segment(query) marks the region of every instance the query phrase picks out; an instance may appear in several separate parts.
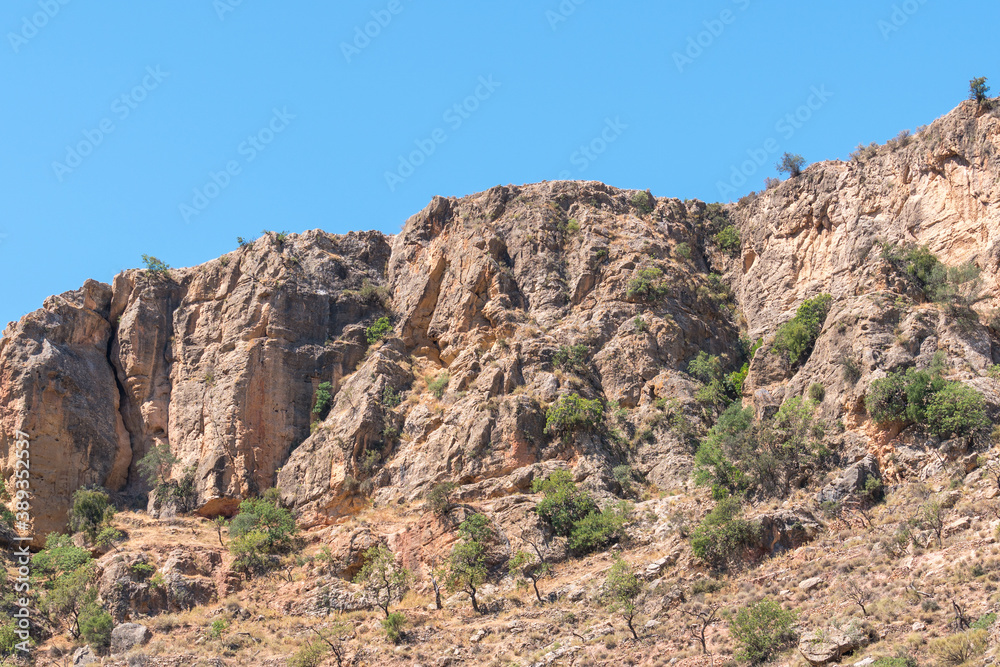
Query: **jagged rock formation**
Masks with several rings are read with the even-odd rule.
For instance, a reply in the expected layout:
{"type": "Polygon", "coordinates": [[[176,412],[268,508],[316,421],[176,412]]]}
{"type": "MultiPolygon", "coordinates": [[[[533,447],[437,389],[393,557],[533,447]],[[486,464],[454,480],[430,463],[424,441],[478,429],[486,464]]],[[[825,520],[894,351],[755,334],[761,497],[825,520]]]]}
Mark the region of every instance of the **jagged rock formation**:
{"type": "Polygon", "coordinates": [[[880,242],[927,244],[948,265],[971,260],[981,268],[986,299],[975,306],[985,314],[998,296],[1000,224],[1000,119],[967,103],[902,144],[858,162],[816,164],[799,177],[726,209],[743,236],[740,256],[731,258],[712,240],[719,211],[700,202],[656,198],[595,183],[560,182],[501,187],[460,199],[436,198],[393,238],[374,232],[333,236],[317,230],[287,237],[273,233],[203,266],[160,273],[135,270],[57,297],[6,330],[0,345],[0,455],[5,478],[13,471],[13,434],[18,429],[31,435],[35,534],[61,529],[73,490],[92,483],[133,495],[148,492],[134,465],[153,447],[166,442],[179,461],[172,474],[193,470],[198,507],[204,515],[232,512],[239,500],[277,484],[307,526],[331,523],[372,497],[381,503],[414,500],[437,482],[456,481],[461,497],[492,498],[528,488],[535,475],[566,465],[597,494],[617,489],[611,468],[626,461],[662,490],[688,484],[692,452],[689,435],[703,432],[713,415],[693,399],[700,384],[683,371],[700,350],[737,364],[740,331],[765,339],[744,387],[747,402],[775,404],[824,384],[823,415],[844,422],[837,444],[845,464],[873,454],[887,480],[923,471],[919,450],[941,445],[919,435],[875,429],[864,412],[864,391],[882,373],[947,351],[950,377],[972,383],[995,406],[1000,394],[983,372],[1000,359],[996,331],[927,303],[882,259],[880,242]],[[799,369],[772,352],[774,331],[806,297],[830,292],[835,301],[811,356],[799,369]],[[560,437],[546,430],[546,407],[569,393],[619,406],[609,428],[560,437]],[[371,346],[364,331],[377,317],[392,314],[395,334],[371,346]],[[325,418],[313,422],[314,395],[323,382],[331,383],[332,403],[325,418]],[[584,346],[581,360],[555,364],[560,347],[584,346]],[[662,402],[669,401],[684,429],[663,420],[662,402]],[[861,374],[849,380],[841,370],[844,357],[856,361],[861,374]],[[904,446],[917,453],[909,459],[887,455],[904,446]],[[644,291],[631,282],[643,275],[651,285],[644,291]],[[901,296],[919,303],[900,308],[901,296]]]}

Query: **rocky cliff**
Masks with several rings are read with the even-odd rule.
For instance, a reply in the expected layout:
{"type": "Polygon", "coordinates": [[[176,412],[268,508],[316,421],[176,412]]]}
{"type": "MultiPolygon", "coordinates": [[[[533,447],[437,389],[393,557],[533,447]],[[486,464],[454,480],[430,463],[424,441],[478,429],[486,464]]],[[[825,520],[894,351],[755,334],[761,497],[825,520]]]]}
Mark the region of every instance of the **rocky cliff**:
{"type": "Polygon", "coordinates": [[[874,453],[892,475],[919,474],[925,458],[891,457],[897,433],[873,427],[864,410],[863,394],[873,378],[945,350],[951,377],[976,386],[994,407],[1000,396],[985,370],[1000,360],[997,332],[988,325],[998,290],[1000,219],[1000,118],[968,103],[914,135],[852,161],[815,164],[798,177],[728,207],[662,198],[594,183],[561,182],[499,187],[461,199],[436,198],[392,237],[376,233],[272,233],[203,266],[164,272],[130,270],[109,285],[89,281],[82,289],[47,299],[43,308],[8,326],[0,343],[0,459],[5,479],[13,472],[13,434],[18,429],[31,435],[34,532],[39,536],[64,527],[70,496],[80,486],[99,485],[135,498],[150,491],[135,466],[154,446],[166,444],[178,460],[171,474],[193,476],[197,507],[203,515],[231,514],[239,500],[276,485],[306,525],[332,524],[373,498],[377,504],[415,500],[436,482],[455,481],[463,498],[493,498],[527,488],[537,473],[568,464],[598,494],[615,492],[614,466],[627,462],[650,483],[664,489],[689,484],[693,435],[704,432],[716,414],[694,397],[702,385],[685,371],[699,352],[719,355],[727,370],[738,370],[746,351],[739,338],[764,339],[743,388],[747,404],[776,404],[822,382],[824,415],[845,425],[836,442],[844,464],[874,453]],[[981,269],[982,298],[972,304],[980,319],[961,316],[924,299],[892,265],[885,248],[926,244],[947,266],[971,262],[981,269]],[[812,354],[800,367],[771,352],[774,332],[806,298],[824,293],[835,298],[812,354]],[[571,393],[610,406],[611,427],[559,438],[546,427],[546,408],[571,393]],[[728,223],[740,230],[737,252],[719,247],[715,234],[728,223]],[[393,335],[371,343],[365,330],[383,316],[391,317],[393,335]],[[330,383],[331,404],[315,413],[317,389],[330,383]],[[843,359],[857,361],[861,377],[845,379],[843,359]]]}

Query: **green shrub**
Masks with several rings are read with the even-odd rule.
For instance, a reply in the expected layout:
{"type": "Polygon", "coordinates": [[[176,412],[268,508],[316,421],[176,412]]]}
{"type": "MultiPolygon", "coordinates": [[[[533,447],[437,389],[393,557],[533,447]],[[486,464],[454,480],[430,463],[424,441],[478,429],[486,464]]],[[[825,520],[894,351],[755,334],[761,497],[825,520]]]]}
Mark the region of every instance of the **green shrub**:
{"type": "Polygon", "coordinates": [[[976,300],[979,289],[980,268],[970,263],[948,268],[927,248],[927,246],[910,248],[907,253],[900,257],[891,254],[889,259],[898,265],[902,264],[906,273],[914,279],[929,300],[959,307],[968,307],[976,300]]]}
{"type": "Polygon", "coordinates": [[[130,568],[132,574],[136,577],[143,580],[149,578],[155,573],[156,569],[154,566],[144,562],[137,562],[132,564],[130,568]]]}
{"type": "Polygon", "coordinates": [[[985,652],[987,646],[988,632],[983,629],[971,629],[966,631],[932,640],[928,643],[928,651],[936,657],[941,664],[951,667],[958,667],[970,662],[985,652]]]}
{"type": "Polygon", "coordinates": [[[700,445],[695,456],[695,479],[697,483],[727,490],[732,493],[747,493],[768,496],[787,496],[802,470],[818,466],[827,452],[823,442],[825,423],[815,418],[815,406],[798,398],[787,400],[771,419],[755,420],[752,408],[742,409],[737,401],[724,411],[700,445]]]}
{"type": "Polygon", "coordinates": [[[741,245],[741,237],[736,227],[731,225],[724,228],[715,235],[714,239],[717,245],[725,252],[731,256],[738,255],[741,245]]]}
{"type": "Polygon", "coordinates": [[[171,451],[168,443],[160,443],[152,447],[147,454],[140,459],[136,465],[140,474],[150,486],[158,487],[166,485],[173,466],[178,463],[178,459],[171,451]]]}
{"type": "Polygon", "coordinates": [[[251,576],[265,572],[277,563],[276,555],[286,552],[291,546],[298,529],[293,516],[288,510],[278,505],[275,490],[269,490],[264,497],[245,500],[241,502],[237,516],[230,522],[229,531],[231,538],[229,549],[234,558],[234,568],[251,576]]]}
{"type": "Polygon", "coordinates": [[[143,263],[146,269],[147,273],[161,275],[166,274],[171,268],[169,265],[155,257],[143,254],[142,257],[143,263]]]}
{"type": "Polygon", "coordinates": [[[374,324],[366,328],[366,339],[369,345],[374,344],[390,336],[393,330],[392,324],[387,316],[378,318],[374,324]]]}
{"type": "Polygon", "coordinates": [[[993,626],[997,618],[997,614],[994,612],[989,612],[982,616],[969,627],[974,630],[978,629],[987,630],[993,626]]]}
{"type": "Polygon", "coordinates": [[[888,657],[884,656],[875,660],[871,667],[918,667],[918,664],[914,658],[910,657],[904,657],[900,656],[894,657],[888,657]]]}
{"type": "Polygon", "coordinates": [[[399,406],[401,402],[401,398],[399,393],[393,390],[392,386],[386,385],[383,390],[382,397],[382,405],[391,409],[399,406]]]}
{"type": "Polygon", "coordinates": [[[387,308],[391,301],[391,295],[388,289],[383,286],[376,286],[368,279],[364,279],[358,294],[362,301],[371,304],[377,304],[387,308]]]}
{"type": "Polygon", "coordinates": [[[302,646],[288,661],[288,667],[318,667],[322,665],[331,648],[322,641],[315,641],[302,646]]]}
{"type": "MultiPolygon", "coordinates": [[[[12,620],[5,620],[0,625],[0,658],[5,659],[15,654],[17,646],[22,641],[17,633],[18,629],[12,620]]],[[[0,660],[0,664],[2,664],[3,660],[0,660]]]]}
{"type": "Polygon", "coordinates": [[[792,320],[780,326],[777,330],[773,347],[775,351],[786,353],[789,360],[793,365],[805,362],[811,352],[816,340],[821,332],[823,324],[829,312],[832,302],[832,296],[828,294],[822,294],[812,299],[807,299],[801,304],[792,320]]]}
{"type": "Polygon", "coordinates": [[[81,638],[98,652],[103,653],[110,647],[112,630],[114,625],[112,616],[94,600],[84,605],[80,611],[78,621],[81,638]]]}
{"type": "Polygon", "coordinates": [[[820,383],[813,383],[809,388],[808,393],[810,400],[820,404],[824,400],[826,391],[824,385],[820,383]]]}
{"type": "Polygon", "coordinates": [[[567,537],[570,550],[576,554],[581,555],[594,552],[614,542],[621,537],[621,533],[630,513],[630,507],[626,502],[600,510],[590,494],[577,487],[569,471],[561,470],[554,472],[543,480],[534,480],[532,490],[536,493],[541,492],[545,496],[534,509],[539,517],[550,525],[556,535],[567,537]]]}
{"type": "Polygon", "coordinates": [[[801,155],[793,154],[786,152],[783,156],[781,161],[776,166],[778,173],[787,173],[794,178],[800,175],[805,164],[805,160],[801,155]]]}
{"type": "Polygon", "coordinates": [[[689,260],[691,259],[693,254],[690,244],[682,242],[677,245],[675,249],[678,255],[683,258],[689,260]]]}
{"type": "Polygon", "coordinates": [[[553,363],[555,367],[576,373],[581,373],[586,369],[587,361],[590,355],[590,350],[588,346],[581,344],[570,346],[561,346],[553,358],[553,363]]]}
{"type": "Polygon", "coordinates": [[[435,485],[427,494],[427,509],[438,516],[446,516],[452,507],[451,496],[457,485],[453,482],[444,482],[435,485]]]}
{"type": "Polygon", "coordinates": [[[692,376],[704,383],[709,383],[720,378],[722,374],[722,367],[720,359],[717,355],[710,355],[701,350],[696,357],[688,364],[688,373],[692,376]]]}
{"type": "Polygon", "coordinates": [[[553,471],[545,480],[536,479],[532,485],[532,492],[543,493],[544,497],[538,504],[535,510],[539,517],[551,525],[556,535],[568,537],[571,533],[575,524],[590,514],[598,510],[597,504],[588,493],[578,488],[573,479],[572,473],[565,470],[553,471]]]}
{"type": "Polygon", "coordinates": [[[736,657],[755,665],[764,663],[789,644],[794,638],[793,625],[796,619],[795,611],[784,610],[778,602],[765,598],[760,601],[740,609],[730,620],[730,634],[737,644],[736,657]]]}
{"type": "Polygon", "coordinates": [[[433,378],[427,379],[428,390],[438,399],[442,399],[450,381],[450,376],[448,372],[443,372],[433,378]]]}
{"type": "Polygon", "coordinates": [[[901,420],[905,418],[907,406],[905,376],[900,373],[891,373],[885,377],[873,381],[865,397],[866,408],[872,420],[878,423],[884,423],[901,420]]]}
{"type": "Polygon", "coordinates": [[[228,628],[230,624],[224,619],[219,618],[212,622],[207,635],[211,639],[220,639],[228,628]]]}
{"type": "Polygon", "coordinates": [[[928,430],[933,434],[944,437],[951,436],[967,436],[984,431],[991,425],[986,414],[984,397],[979,391],[959,382],[949,382],[929,399],[926,410],[928,430]]]}
{"type": "Polygon", "coordinates": [[[607,575],[603,588],[602,599],[609,612],[621,614],[632,634],[634,639],[639,640],[633,624],[638,608],[637,602],[644,588],[642,581],[621,557],[617,556],[607,575]]]}
{"type": "Polygon", "coordinates": [[[395,644],[399,643],[403,636],[402,630],[407,620],[405,615],[400,612],[393,612],[381,621],[382,627],[386,634],[388,640],[395,644]]]}
{"type": "Polygon", "coordinates": [[[92,541],[103,528],[109,523],[115,512],[108,495],[105,491],[95,488],[80,488],[73,495],[69,518],[70,529],[74,532],[84,532],[92,541]]]}
{"type": "Polygon", "coordinates": [[[631,512],[631,508],[628,503],[622,502],[615,506],[607,507],[599,511],[592,511],[575,523],[569,536],[568,545],[571,551],[577,555],[586,555],[600,550],[614,543],[622,537],[622,531],[631,512]]]}
{"type": "Polygon", "coordinates": [[[603,413],[603,408],[599,400],[595,399],[590,400],[582,398],[576,393],[561,396],[546,412],[545,433],[564,435],[575,431],[595,429],[600,423],[603,413]]]}
{"type": "Polygon", "coordinates": [[[636,480],[635,472],[631,466],[627,464],[621,464],[612,468],[612,475],[625,495],[631,495],[633,491],[633,485],[636,480]]]}
{"type": "Polygon", "coordinates": [[[632,204],[639,210],[642,215],[646,215],[652,212],[655,207],[655,201],[649,192],[637,192],[632,195],[631,200],[632,204]]]}
{"type": "Polygon", "coordinates": [[[52,533],[47,538],[44,548],[32,556],[32,566],[33,574],[41,577],[45,585],[49,586],[63,576],[72,573],[89,564],[92,559],[89,551],[75,546],[69,536],[52,533]]]}
{"type": "Polygon", "coordinates": [[[970,89],[969,99],[981,105],[989,100],[988,94],[990,90],[990,87],[986,85],[987,79],[986,77],[977,77],[970,80],[969,91],[970,89]]]}
{"type": "Polygon", "coordinates": [[[720,569],[738,561],[745,551],[750,548],[759,536],[760,524],[742,518],[742,502],[737,497],[727,497],[718,501],[715,507],[692,532],[690,540],[694,554],[713,568],[720,569]]]}
{"type": "Polygon", "coordinates": [[[909,369],[905,372],[897,371],[873,382],[865,398],[866,408],[873,421],[880,423],[903,421],[926,425],[931,433],[943,437],[954,436],[969,436],[983,431],[989,426],[984,397],[980,392],[960,382],[948,382],[941,377],[941,364],[932,364],[932,368],[925,370],[909,369]]]}
{"type": "Polygon", "coordinates": [[[121,531],[110,526],[106,526],[98,533],[94,540],[94,544],[99,547],[106,548],[112,547],[116,543],[125,539],[125,534],[121,531]]]}
{"type": "Polygon", "coordinates": [[[666,295],[668,289],[663,280],[663,271],[656,267],[647,267],[637,269],[627,286],[626,296],[630,299],[637,299],[647,301],[655,301],[666,295]]]}
{"type": "Polygon", "coordinates": [[[327,413],[332,401],[332,382],[321,382],[318,386],[315,392],[314,399],[314,405],[312,413],[322,419],[327,413]]]}
{"type": "Polygon", "coordinates": [[[843,379],[852,385],[857,383],[860,379],[862,374],[861,369],[857,361],[851,356],[843,355],[839,362],[841,366],[843,379]]]}

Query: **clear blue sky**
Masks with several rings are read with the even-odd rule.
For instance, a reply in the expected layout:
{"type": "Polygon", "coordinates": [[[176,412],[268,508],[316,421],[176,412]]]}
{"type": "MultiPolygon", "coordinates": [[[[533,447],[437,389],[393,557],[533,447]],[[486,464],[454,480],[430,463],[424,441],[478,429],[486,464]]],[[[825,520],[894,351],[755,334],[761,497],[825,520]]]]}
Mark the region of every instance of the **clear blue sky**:
{"type": "MultiPolygon", "coordinates": [[[[162,1],[6,0],[0,13],[0,71],[7,96],[0,108],[0,324],[41,306],[44,296],[77,288],[87,277],[108,281],[121,269],[139,266],[144,252],[176,266],[194,265],[234,249],[236,236],[257,236],[261,229],[347,231],[373,228],[393,234],[435,194],[460,196],[503,184],[572,178],[652,190],[656,196],[721,200],[719,183],[730,181],[733,169],[767,145],[802,154],[809,161],[843,158],[860,142],[884,141],[903,129],[929,123],[965,98],[970,77],[994,75],[994,94],[1000,91],[994,28],[1000,24],[1000,3],[968,0],[855,0],[766,3],[762,0],[643,3],[570,0],[446,3],[382,0],[358,2],[230,0],[162,1]],[[809,120],[778,126],[783,117],[798,112],[809,120]]],[[[757,188],[773,173],[777,155],[768,155],[735,196],[757,188]]]]}

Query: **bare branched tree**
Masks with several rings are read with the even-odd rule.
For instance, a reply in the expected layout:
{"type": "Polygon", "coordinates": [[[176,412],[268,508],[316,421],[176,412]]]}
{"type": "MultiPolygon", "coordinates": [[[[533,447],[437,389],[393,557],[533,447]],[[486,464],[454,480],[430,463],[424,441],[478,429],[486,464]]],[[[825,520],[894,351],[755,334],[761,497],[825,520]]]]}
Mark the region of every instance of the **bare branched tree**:
{"type": "Polygon", "coordinates": [[[680,611],[694,621],[688,627],[692,637],[700,642],[703,654],[708,654],[707,647],[706,632],[708,628],[719,620],[718,613],[722,605],[716,603],[708,604],[693,602],[688,605],[680,607],[680,611]]]}

